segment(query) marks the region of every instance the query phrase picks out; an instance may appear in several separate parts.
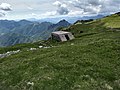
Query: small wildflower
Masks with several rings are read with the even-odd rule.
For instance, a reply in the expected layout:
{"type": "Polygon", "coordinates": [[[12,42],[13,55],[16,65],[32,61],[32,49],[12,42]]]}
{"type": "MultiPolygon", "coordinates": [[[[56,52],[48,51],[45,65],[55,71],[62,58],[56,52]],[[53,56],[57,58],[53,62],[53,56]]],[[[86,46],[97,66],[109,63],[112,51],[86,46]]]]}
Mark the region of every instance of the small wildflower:
{"type": "Polygon", "coordinates": [[[71,45],[74,45],[74,43],[71,43],[71,45]]]}
{"type": "Polygon", "coordinates": [[[47,48],[51,48],[49,47],[43,47],[47,49],[47,48]]]}
{"type": "Polygon", "coordinates": [[[9,56],[13,54],[15,54],[21,51],[19,50],[15,51],[9,51],[5,53],[1,54],[0,53],[0,58],[8,57],[9,56]]]}
{"type": "Polygon", "coordinates": [[[36,50],[38,49],[35,48],[30,48],[31,51],[36,50]]]}
{"type": "Polygon", "coordinates": [[[115,86],[119,88],[120,88],[120,78],[119,80],[115,80],[114,83],[115,86]]]}
{"type": "Polygon", "coordinates": [[[73,85],[75,86],[71,89],[79,90],[81,87],[81,85],[73,85]]]}
{"type": "Polygon", "coordinates": [[[105,87],[109,90],[113,90],[113,87],[109,86],[111,85],[105,84],[105,87]]]}
{"type": "Polygon", "coordinates": [[[39,46],[39,48],[43,48],[43,46],[39,46]]]}
{"type": "Polygon", "coordinates": [[[28,82],[27,85],[35,86],[34,85],[34,83],[32,82],[28,82]]]}

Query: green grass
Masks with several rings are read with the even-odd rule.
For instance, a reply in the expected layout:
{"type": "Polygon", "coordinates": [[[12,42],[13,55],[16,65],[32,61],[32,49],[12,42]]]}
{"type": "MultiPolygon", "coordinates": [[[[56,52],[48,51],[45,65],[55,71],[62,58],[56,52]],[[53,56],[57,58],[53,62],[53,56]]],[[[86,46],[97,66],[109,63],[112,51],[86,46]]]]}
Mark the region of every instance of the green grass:
{"type": "Polygon", "coordinates": [[[66,42],[55,42],[50,40],[46,41],[37,42],[32,44],[22,44],[10,47],[0,49],[0,52],[7,52],[7,50],[14,50],[21,49],[21,52],[18,53],[2,59],[0,59],[0,90],[120,90],[120,31],[112,31],[107,28],[100,22],[94,23],[95,22],[91,22],[88,24],[82,24],[74,25],[67,29],[68,30],[75,34],[76,39],[66,42]],[[34,51],[27,51],[28,48],[41,46],[39,45],[48,46],[57,46],[55,47],[38,49],[34,51]],[[27,85],[28,82],[32,82],[35,84],[33,85],[27,85]],[[81,31],[81,30],[85,31],[82,34],[77,32],[81,31]]]}
{"type": "Polygon", "coordinates": [[[119,16],[115,14],[110,17],[104,18],[103,17],[102,22],[108,22],[104,25],[107,27],[114,28],[120,28],[120,16],[119,16]]]}
{"type": "Polygon", "coordinates": [[[96,24],[103,23],[104,25],[102,26],[109,28],[120,28],[120,16],[117,14],[113,14],[113,15],[105,17],[104,18],[92,21],[91,23],[96,23],[96,24]],[[98,23],[98,22],[99,22],[100,23],[98,23]]]}

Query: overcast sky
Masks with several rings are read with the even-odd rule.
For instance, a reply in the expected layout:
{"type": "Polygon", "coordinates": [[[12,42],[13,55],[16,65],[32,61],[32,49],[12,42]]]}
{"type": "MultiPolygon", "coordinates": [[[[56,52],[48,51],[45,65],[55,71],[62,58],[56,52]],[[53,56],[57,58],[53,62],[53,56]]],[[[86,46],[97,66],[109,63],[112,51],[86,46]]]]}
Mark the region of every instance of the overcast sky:
{"type": "Polygon", "coordinates": [[[120,11],[120,0],[0,0],[0,19],[17,19],[34,18],[44,18],[49,17],[72,16],[80,16],[96,14],[109,14],[114,13],[120,11]]]}

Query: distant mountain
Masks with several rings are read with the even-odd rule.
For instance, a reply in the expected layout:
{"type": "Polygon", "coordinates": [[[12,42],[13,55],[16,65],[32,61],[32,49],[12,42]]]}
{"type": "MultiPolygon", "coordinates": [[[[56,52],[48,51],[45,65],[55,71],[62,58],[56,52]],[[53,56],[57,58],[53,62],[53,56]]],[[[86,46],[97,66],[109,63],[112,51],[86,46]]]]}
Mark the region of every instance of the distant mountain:
{"type": "Polygon", "coordinates": [[[59,17],[47,18],[39,19],[31,18],[26,20],[32,21],[45,22],[45,21],[49,22],[49,21],[53,23],[56,23],[63,19],[67,20],[68,22],[73,23],[77,21],[78,20],[82,20],[95,19],[103,18],[103,17],[107,15],[93,15],[91,16],[65,16],[59,17]]]}
{"type": "Polygon", "coordinates": [[[30,21],[23,19],[25,20],[19,20],[21,21],[17,22],[20,26],[23,26],[34,23],[30,21]]]}
{"type": "Polygon", "coordinates": [[[10,20],[11,21],[7,20],[0,20],[0,35],[6,33],[10,32],[12,29],[19,26],[18,23],[14,22],[16,21],[10,20]]]}
{"type": "Polygon", "coordinates": [[[58,27],[61,26],[66,27],[72,24],[69,23],[69,22],[64,19],[60,21],[56,24],[54,25],[58,27]]]}
{"type": "MultiPolygon", "coordinates": [[[[41,35],[43,32],[48,31],[48,27],[53,24],[49,22],[44,22],[40,23],[37,22],[23,26],[15,28],[13,32],[17,33],[18,34],[19,34],[30,37],[31,38],[34,40],[35,40],[35,41],[40,39],[41,40],[45,39],[44,36],[45,35],[41,35]]],[[[51,33],[51,32],[50,31],[50,33],[51,33]]]]}
{"type": "MultiPolygon", "coordinates": [[[[26,20],[34,22],[34,21],[38,21],[38,19],[34,18],[30,18],[26,19],[26,20]]],[[[43,22],[45,22],[44,20],[43,22]]]]}
{"type": "Polygon", "coordinates": [[[55,27],[55,29],[59,27],[66,27],[72,24],[69,23],[69,22],[64,19],[60,21],[56,24],[51,25],[49,28],[50,29],[54,29],[55,27]]]}
{"type": "Polygon", "coordinates": [[[62,27],[66,27],[70,25],[70,23],[65,20],[62,20],[56,24],[55,24],[48,22],[41,22],[43,23],[29,21],[25,20],[22,20],[17,22],[15,21],[1,20],[0,23],[0,46],[8,46],[16,44],[23,43],[34,42],[38,40],[44,40],[48,39],[53,31],[57,30],[57,28],[62,27]]]}
{"type": "Polygon", "coordinates": [[[29,37],[18,34],[14,33],[7,33],[9,34],[5,34],[1,36],[0,37],[0,46],[9,46],[22,43],[31,42],[33,41],[29,38],[29,37]]]}
{"type": "Polygon", "coordinates": [[[22,20],[17,22],[13,20],[0,20],[0,35],[3,34],[13,31],[14,28],[27,25],[32,23],[34,23],[26,20],[22,20]]]}
{"type": "Polygon", "coordinates": [[[9,20],[0,20],[0,27],[3,27],[7,29],[12,29],[18,25],[19,24],[15,22],[17,21],[9,20]]]}

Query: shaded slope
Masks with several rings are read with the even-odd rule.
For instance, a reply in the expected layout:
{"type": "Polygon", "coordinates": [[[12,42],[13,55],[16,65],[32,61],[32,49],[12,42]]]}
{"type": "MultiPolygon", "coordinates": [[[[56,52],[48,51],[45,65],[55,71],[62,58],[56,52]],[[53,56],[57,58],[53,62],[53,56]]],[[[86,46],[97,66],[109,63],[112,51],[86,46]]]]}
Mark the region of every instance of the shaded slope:
{"type": "MultiPolygon", "coordinates": [[[[16,28],[15,28],[13,32],[17,33],[18,34],[24,35],[25,36],[29,36],[35,40],[32,41],[36,41],[44,38],[44,36],[40,36],[42,33],[43,32],[47,31],[49,26],[53,24],[48,22],[38,23],[37,22],[35,23],[23,26],[16,28]]],[[[50,31],[50,33],[51,33],[51,32],[50,31]]]]}
{"type": "Polygon", "coordinates": [[[9,46],[22,43],[31,42],[33,41],[28,37],[18,34],[14,33],[10,33],[0,36],[0,46],[9,46]]]}

